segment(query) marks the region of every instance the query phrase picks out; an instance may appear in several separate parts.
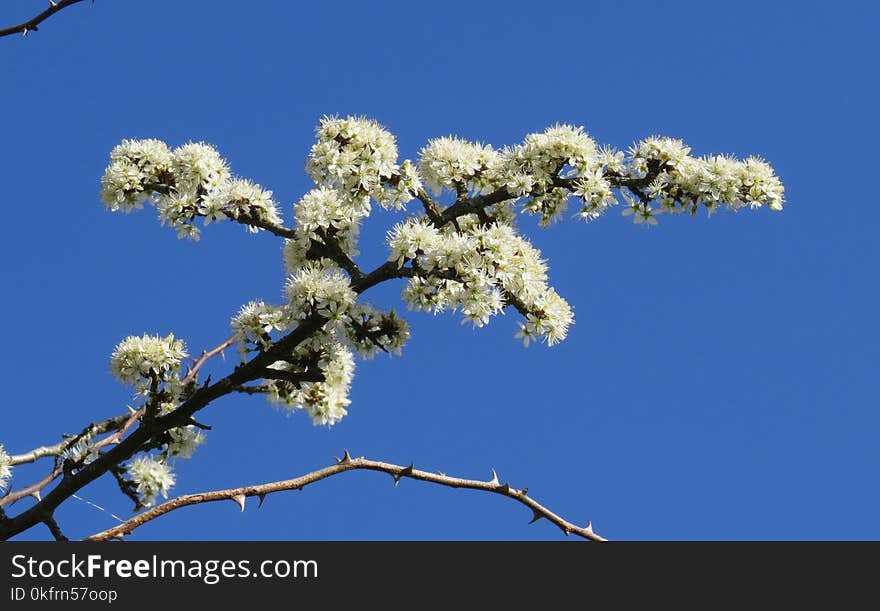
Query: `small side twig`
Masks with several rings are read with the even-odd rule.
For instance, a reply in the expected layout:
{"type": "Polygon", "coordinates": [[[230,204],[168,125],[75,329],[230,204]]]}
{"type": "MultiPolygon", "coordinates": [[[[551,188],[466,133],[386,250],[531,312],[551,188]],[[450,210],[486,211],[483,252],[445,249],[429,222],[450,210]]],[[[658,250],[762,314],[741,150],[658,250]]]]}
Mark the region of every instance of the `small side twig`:
{"type": "Polygon", "coordinates": [[[67,541],[69,540],[63,533],[54,517],[51,515],[47,515],[43,521],[49,529],[56,541],[67,541]]]}

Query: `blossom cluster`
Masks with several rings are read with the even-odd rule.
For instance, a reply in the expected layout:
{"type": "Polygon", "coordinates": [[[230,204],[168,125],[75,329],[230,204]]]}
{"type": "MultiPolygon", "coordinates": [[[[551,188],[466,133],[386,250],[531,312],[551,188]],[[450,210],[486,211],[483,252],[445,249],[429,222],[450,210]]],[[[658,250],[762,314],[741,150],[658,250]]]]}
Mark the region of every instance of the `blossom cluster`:
{"type": "MultiPolygon", "coordinates": [[[[538,216],[542,227],[563,217],[572,201],[578,202],[577,217],[594,221],[622,200],[624,214],[645,225],[656,225],[658,213],[696,212],[702,205],[712,212],[720,207],[782,209],[785,190],[769,164],[756,156],[741,160],[722,155],[695,157],[681,140],[656,136],[639,141],[625,151],[598,145],[583,127],[561,124],[525,136],[521,143],[501,148],[452,136],[432,139],[420,150],[417,161],[399,160],[396,138],[376,121],[360,117],[323,117],[305,166],[315,185],[293,205],[294,227],[284,228],[271,192],[249,181],[232,177],[227,163],[209,144],[189,143],[173,150],[159,140],[126,140],[114,149],[102,182],[102,199],[111,210],[129,211],[148,202],[156,204],[163,222],[177,228],[180,235],[199,237],[193,220],[201,216],[205,224],[230,218],[254,230],[267,227],[286,238],[283,253],[287,279],[281,306],[253,300],[242,307],[231,322],[242,358],[272,349],[280,337],[308,319],[322,320],[321,329],[280,357],[265,374],[263,389],[271,400],[292,409],[305,409],[317,424],[334,424],[345,414],[356,354],[367,358],[379,352],[398,353],[410,334],[408,324],[393,311],[383,311],[358,301],[356,280],[365,277],[354,265],[361,227],[374,202],[387,209],[403,210],[412,199],[422,199],[427,215],[407,218],[388,231],[389,261],[396,263],[398,277],[409,278],[402,294],[410,309],[438,312],[453,309],[478,328],[511,305],[523,316],[516,335],[527,347],[533,340],[552,345],[565,338],[574,317],[570,306],[549,284],[546,263],[537,249],[515,229],[518,211],[538,216]],[[446,191],[454,197],[454,213],[443,209],[446,191]],[[422,185],[432,190],[439,201],[432,201],[422,185]]],[[[180,392],[178,371],[184,347],[170,338],[146,337],[124,339],[110,360],[115,376],[145,392],[151,376],[158,375],[170,397],[159,409],[174,409],[180,392]]],[[[164,456],[187,456],[203,441],[202,433],[191,426],[172,430],[164,456]]]]}
{"type": "Polygon", "coordinates": [[[436,194],[448,189],[473,195],[495,191],[503,192],[508,202],[523,199],[523,211],[540,215],[540,224],[545,227],[562,216],[572,195],[580,200],[579,216],[588,222],[594,220],[619,202],[614,192],[618,189],[630,206],[624,213],[633,215],[636,222],[657,223],[654,215],[660,212],[696,212],[701,204],[711,212],[723,204],[731,208],[766,206],[781,211],[784,201],[784,188],[768,163],[755,156],[742,161],[723,155],[693,157],[682,140],[664,137],[651,137],[634,144],[626,153],[607,147],[599,147],[581,126],[555,125],[540,133],[528,134],[521,144],[499,150],[451,136],[432,140],[420,151],[419,170],[436,194]]]}
{"type": "Polygon", "coordinates": [[[11,478],[11,459],[5,450],[3,444],[0,444],[0,490],[4,490],[11,478]]]}
{"type": "Polygon", "coordinates": [[[187,356],[183,340],[175,339],[172,333],[166,337],[146,335],[140,336],[128,336],[117,345],[110,358],[110,364],[113,375],[123,383],[135,385],[140,390],[146,389],[154,376],[161,382],[167,382],[177,376],[183,358],[187,356]]]}
{"type": "Polygon", "coordinates": [[[141,140],[124,140],[111,151],[109,164],[102,179],[101,198],[110,211],[130,212],[148,202],[156,205],[161,222],[176,229],[179,237],[199,238],[199,228],[194,225],[196,218],[203,217],[206,225],[212,221],[232,219],[244,224],[252,231],[257,231],[261,225],[279,225],[281,220],[271,192],[247,180],[232,178],[228,164],[211,145],[191,142],[172,150],[164,142],[153,139],[141,140]]]}
{"type": "Polygon", "coordinates": [[[288,360],[276,362],[271,368],[290,375],[319,373],[322,379],[297,382],[277,380],[270,385],[268,397],[270,401],[280,404],[290,410],[303,409],[307,411],[315,425],[333,425],[348,413],[346,407],[350,404],[349,393],[355,365],[352,350],[331,333],[318,333],[298,345],[288,360]]]}
{"type": "MultiPolygon", "coordinates": [[[[736,209],[744,207],[757,208],[765,205],[776,212],[782,210],[784,202],[784,188],[770,165],[761,158],[753,156],[743,161],[724,155],[696,157],[690,156],[690,148],[678,139],[663,137],[649,137],[629,149],[629,173],[634,178],[651,178],[645,189],[646,197],[659,203],[662,211],[695,213],[701,204],[711,212],[723,205],[736,209]]],[[[642,202],[636,205],[647,206],[647,202],[642,202]]]]}
{"type": "Polygon", "coordinates": [[[78,466],[86,465],[98,458],[99,454],[98,450],[91,435],[86,435],[71,445],[64,449],[61,455],[64,460],[78,466]]]}
{"type": "Polygon", "coordinates": [[[459,223],[460,231],[449,226],[439,229],[424,219],[409,219],[398,224],[389,232],[388,241],[391,251],[389,259],[401,266],[412,260],[415,273],[403,291],[403,298],[412,309],[440,312],[446,309],[460,309],[465,320],[479,327],[488,323],[490,317],[501,312],[506,305],[516,305],[527,318],[525,344],[531,339],[543,339],[550,346],[564,339],[573,320],[571,308],[547,283],[547,267],[539,252],[510,225],[496,222],[488,226],[476,223],[459,223]]]}
{"type": "Polygon", "coordinates": [[[487,145],[472,142],[453,136],[430,140],[420,153],[419,162],[419,170],[426,184],[438,195],[443,189],[457,190],[462,189],[472,193],[478,193],[493,190],[498,186],[497,174],[502,158],[500,152],[487,145]]]}
{"type": "Polygon", "coordinates": [[[252,301],[241,307],[237,315],[232,318],[231,325],[235,336],[237,347],[244,361],[250,351],[267,349],[272,343],[272,333],[276,331],[284,331],[291,327],[291,323],[287,308],[269,305],[262,301],[252,301]]]}
{"type": "Polygon", "coordinates": [[[321,332],[314,334],[272,365],[271,369],[282,373],[265,372],[269,399],[290,409],[305,409],[315,423],[332,425],[346,414],[345,408],[350,402],[348,396],[354,372],[354,351],[366,358],[380,351],[399,354],[409,335],[408,324],[393,312],[385,313],[363,303],[356,303],[348,282],[338,271],[311,265],[290,278],[287,289],[289,303],[276,307],[259,301],[247,303],[232,320],[239,351],[245,361],[249,352],[266,350],[272,346],[277,335],[292,328],[304,318],[316,314],[325,318],[326,322],[321,332]]]}
{"type": "Polygon", "coordinates": [[[173,428],[168,431],[170,441],[167,446],[167,454],[170,456],[184,458],[190,458],[197,448],[205,442],[205,436],[195,425],[185,425],[187,426],[173,428]]]}
{"type": "Polygon", "coordinates": [[[151,506],[160,495],[167,499],[169,490],[175,483],[175,477],[171,468],[166,461],[151,455],[140,455],[131,460],[126,468],[126,472],[143,504],[147,507],[151,506]]]}
{"type": "Polygon", "coordinates": [[[285,293],[288,303],[288,315],[294,320],[303,320],[315,313],[331,321],[345,322],[349,311],[354,306],[357,296],[350,286],[349,280],[339,268],[326,267],[318,263],[311,263],[304,266],[288,278],[285,293]]]}
{"type": "Polygon", "coordinates": [[[403,208],[421,188],[421,181],[413,164],[407,161],[398,165],[398,151],[395,137],[375,121],[359,117],[323,117],[316,132],[316,142],[312,147],[307,159],[306,170],[318,185],[331,186],[338,190],[344,198],[359,200],[368,205],[370,197],[386,208],[403,208]]]}

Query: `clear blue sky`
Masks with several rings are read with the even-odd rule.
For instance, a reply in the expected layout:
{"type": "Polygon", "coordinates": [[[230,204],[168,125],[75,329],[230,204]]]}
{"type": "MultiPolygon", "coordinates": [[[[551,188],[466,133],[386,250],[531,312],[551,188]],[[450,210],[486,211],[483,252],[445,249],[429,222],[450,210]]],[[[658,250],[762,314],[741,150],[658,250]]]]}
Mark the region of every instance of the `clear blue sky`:
{"type": "MultiPolygon", "coordinates": [[[[545,231],[524,218],[525,230],[550,261],[552,283],[574,306],[577,319],[568,340],[555,348],[520,346],[512,313],[475,332],[451,316],[409,315],[414,335],[401,358],[358,363],[349,416],[332,429],[312,427],[304,413],[286,417],[259,398],[227,397],[199,415],[215,428],[195,458],[179,464],[177,493],[283,479],[327,464],[346,447],[354,454],[488,480],[491,469],[564,515],[615,539],[879,539],[878,357],[877,223],[871,186],[877,139],[874,31],[880,12],[872,3],[626,3],[356,3],[103,1],[67,8],[30,37],[0,39],[3,228],[0,243],[5,351],[0,352],[0,442],[18,453],[124,409],[130,394],[109,375],[108,355],[125,335],[175,331],[195,353],[227,337],[229,317],[250,298],[280,301],[283,273],[278,238],[210,225],[200,243],[180,241],[148,211],[127,216],[105,212],[97,196],[110,149],[123,138],[159,137],[174,145],[193,139],[215,143],[239,174],[273,189],[286,211],[311,186],[302,165],[322,114],[361,114],[376,118],[397,135],[402,156],[413,157],[428,138],[452,134],[504,146],[558,121],[582,124],[598,141],[622,147],[655,133],[684,138],[697,153],[760,154],[773,164],[787,188],[787,209],[668,218],[649,230],[613,213],[593,225],[570,220],[545,231]]],[[[544,521],[528,527],[529,510],[498,497],[404,481],[396,490],[383,474],[353,473],[252,505],[242,515],[232,502],[183,510],[138,531],[141,539],[556,539],[562,534],[544,521]]],[[[110,516],[73,499],[57,515],[70,537],[84,536],[114,523],[110,516]]],[[[369,269],[387,256],[381,237],[397,216],[376,212],[363,232],[362,265],[369,269]]],[[[80,494],[120,515],[130,515],[130,503],[103,479],[80,494]]],[[[17,0],[0,9],[3,26],[28,16],[46,3],[17,0]]],[[[370,294],[377,303],[397,303],[399,284],[370,294]]],[[[16,484],[40,474],[21,467],[16,484]]]]}

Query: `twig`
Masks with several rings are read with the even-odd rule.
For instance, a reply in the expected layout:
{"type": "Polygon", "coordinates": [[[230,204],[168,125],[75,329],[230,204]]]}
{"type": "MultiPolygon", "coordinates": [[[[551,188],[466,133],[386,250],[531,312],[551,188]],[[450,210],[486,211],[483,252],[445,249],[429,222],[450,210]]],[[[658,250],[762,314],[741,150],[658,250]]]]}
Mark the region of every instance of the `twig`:
{"type": "Polygon", "coordinates": [[[87,436],[91,436],[98,435],[119,429],[126,422],[128,415],[124,414],[87,425],[78,435],[68,438],[52,446],[42,446],[34,449],[28,452],[11,456],[11,465],[16,465],[34,462],[42,458],[52,456],[59,456],[68,448],[74,445],[81,439],[87,436]]]}
{"type": "Polygon", "coordinates": [[[199,358],[198,357],[181,382],[184,387],[195,380],[197,374],[206,361],[215,356],[222,353],[236,341],[236,336],[232,335],[223,342],[214,348],[208,351],[203,351],[199,358]]]}
{"type": "Polygon", "coordinates": [[[531,523],[543,518],[556,525],[567,535],[572,534],[589,540],[600,541],[606,540],[594,532],[590,522],[583,528],[568,521],[528,496],[527,489],[514,489],[507,483],[500,483],[493,469],[493,478],[488,481],[465,479],[414,469],[413,465],[405,466],[370,460],[363,457],[352,458],[346,450],[343,457],[337,460],[336,464],[317,470],[297,478],[258,485],[179,496],[148,510],[116,526],[88,537],[88,541],[105,541],[124,538],[137,528],[161,516],[186,506],[223,500],[233,500],[244,510],[246,497],[260,497],[260,505],[266,495],[276,492],[301,489],[308,485],[347,471],[358,470],[370,470],[386,473],[393,478],[395,485],[403,478],[415,479],[453,488],[463,488],[495,493],[515,500],[531,509],[533,514],[531,523]]]}
{"type": "Polygon", "coordinates": [[[55,519],[52,515],[49,515],[44,518],[43,522],[46,524],[56,541],[68,541],[69,539],[64,535],[55,519]]]}
{"type": "Polygon", "coordinates": [[[82,1],[83,0],[61,0],[56,2],[52,0],[49,1],[50,7],[31,19],[20,24],[3,29],[0,29],[0,37],[21,33],[26,36],[29,32],[38,30],[38,25],[40,24],[51,16],[67,7],[82,1]]]}
{"type": "Polygon", "coordinates": [[[41,499],[40,494],[42,490],[63,473],[61,467],[58,467],[38,481],[27,487],[11,491],[0,500],[0,507],[9,506],[21,499],[30,496],[34,497],[38,501],[41,499]]]}

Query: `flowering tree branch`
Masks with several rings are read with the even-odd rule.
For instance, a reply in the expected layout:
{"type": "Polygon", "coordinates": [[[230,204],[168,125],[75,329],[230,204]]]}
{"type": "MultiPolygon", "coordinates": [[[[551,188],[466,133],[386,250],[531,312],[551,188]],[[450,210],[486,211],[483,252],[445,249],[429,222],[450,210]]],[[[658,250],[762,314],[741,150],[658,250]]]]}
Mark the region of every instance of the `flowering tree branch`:
{"type": "Polygon", "coordinates": [[[346,450],[342,459],[329,466],[292,479],[263,484],[180,496],[163,503],[111,528],[87,537],[87,541],[104,541],[122,538],[129,535],[137,528],[168,513],[187,506],[223,500],[233,500],[244,511],[247,497],[259,497],[261,506],[266,496],[279,491],[300,490],[310,484],[348,471],[367,470],[382,472],[391,476],[396,486],[401,479],[406,478],[423,481],[449,487],[476,490],[498,494],[519,502],[532,510],[531,524],[543,518],[556,525],[565,535],[575,535],[592,541],[604,541],[605,539],[593,531],[591,522],[583,527],[571,523],[530,497],[526,488],[520,489],[513,488],[507,483],[501,484],[494,471],[491,480],[485,481],[461,478],[414,469],[413,465],[405,466],[370,460],[363,457],[352,458],[346,450]]]}
{"type": "Polygon", "coordinates": [[[82,1],[83,0],[49,0],[49,7],[42,12],[31,19],[17,25],[5,28],[0,30],[0,37],[13,35],[20,33],[26,36],[32,31],[37,31],[40,24],[47,19],[56,13],[72,5],[82,1]]]}
{"type": "MultiPolygon", "coordinates": [[[[113,150],[102,183],[102,199],[109,210],[129,212],[150,203],[158,209],[160,221],[186,238],[199,239],[202,225],[227,220],[283,238],[287,280],[283,305],[249,301],[231,321],[234,335],[184,368],[185,343],[173,336],[128,336],[116,348],[110,358],[112,374],[133,388],[142,405],[126,414],[92,424],[72,439],[10,457],[0,444],[0,489],[6,486],[16,465],[54,456],[54,468],[44,479],[0,498],[0,539],[6,539],[43,522],[58,539],[61,532],[53,516],[58,506],[94,480],[110,472],[137,509],[152,505],[174,485],[173,462],[192,456],[210,427],[195,420],[193,415],[229,393],[261,394],[284,409],[305,411],[315,424],[332,425],[346,415],[356,355],[399,354],[410,334],[407,322],[393,311],[383,312],[360,299],[369,288],[397,278],[407,281],[402,296],[411,310],[457,311],[478,328],[510,306],[523,315],[516,338],[553,345],[564,339],[574,319],[571,307],[549,284],[546,261],[516,225],[517,213],[536,215],[542,227],[560,219],[572,200],[580,207],[575,216],[593,222],[624,199],[623,213],[646,225],[657,224],[656,215],[761,207],[782,210],[784,189],[769,164],[754,156],[742,161],[726,156],[693,157],[682,141],[658,136],[642,140],[625,152],[597,145],[582,128],[559,124],[502,150],[452,137],[430,140],[420,153],[418,162],[398,161],[395,138],[373,120],[323,118],[305,168],[317,185],[293,206],[295,225],[286,227],[271,192],[250,181],[233,177],[225,160],[208,144],[191,142],[173,150],[158,140],[124,141],[113,150]],[[364,273],[355,260],[359,228],[375,204],[388,210],[402,210],[417,199],[425,214],[411,215],[391,227],[387,235],[388,261],[364,273]],[[235,344],[242,362],[223,378],[199,384],[199,372],[207,360],[235,344]],[[1,507],[30,494],[38,502],[9,518],[1,507]],[[58,484],[44,496],[40,492],[60,476],[58,484]]],[[[272,492],[275,486],[300,486],[349,469],[371,469],[441,484],[499,492],[520,501],[567,532],[596,539],[591,530],[573,526],[507,485],[456,479],[346,456],[339,464],[289,482],[182,497],[135,517],[163,515],[179,505],[272,492]]]]}

